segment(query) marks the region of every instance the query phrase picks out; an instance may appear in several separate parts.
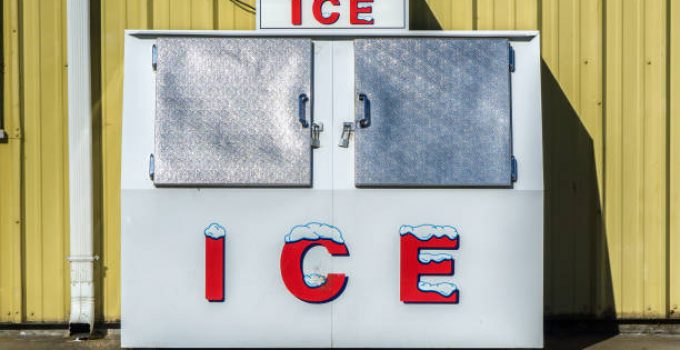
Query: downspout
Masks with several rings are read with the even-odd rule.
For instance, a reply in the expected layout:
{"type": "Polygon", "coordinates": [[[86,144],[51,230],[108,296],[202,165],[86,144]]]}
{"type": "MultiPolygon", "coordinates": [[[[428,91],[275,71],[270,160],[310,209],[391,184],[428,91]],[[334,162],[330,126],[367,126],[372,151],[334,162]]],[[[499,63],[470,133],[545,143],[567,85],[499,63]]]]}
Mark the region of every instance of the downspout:
{"type": "Polygon", "coordinates": [[[70,224],[70,255],[68,259],[70,266],[70,286],[71,298],[69,328],[71,335],[92,333],[94,324],[94,286],[93,275],[95,258],[93,254],[93,197],[92,142],[91,83],[89,0],[67,0],[67,49],[68,71],[68,131],[69,153],[69,202],[70,224]]]}

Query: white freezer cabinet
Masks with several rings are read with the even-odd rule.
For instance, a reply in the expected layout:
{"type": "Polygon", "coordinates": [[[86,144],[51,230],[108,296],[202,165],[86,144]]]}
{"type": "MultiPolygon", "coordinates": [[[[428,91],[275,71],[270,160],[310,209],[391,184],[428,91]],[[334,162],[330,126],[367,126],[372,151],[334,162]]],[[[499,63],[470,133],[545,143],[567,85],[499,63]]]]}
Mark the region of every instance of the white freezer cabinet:
{"type": "Polygon", "coordinates": [[[344,35],[266,35],[256,32],[185,32],[131,31],[126,34],[121,199],[122,227],[122,344],[131,347],[542,347],[543,178],[540,91],[540,52],[538,32],[420,32],[344,35]]]}

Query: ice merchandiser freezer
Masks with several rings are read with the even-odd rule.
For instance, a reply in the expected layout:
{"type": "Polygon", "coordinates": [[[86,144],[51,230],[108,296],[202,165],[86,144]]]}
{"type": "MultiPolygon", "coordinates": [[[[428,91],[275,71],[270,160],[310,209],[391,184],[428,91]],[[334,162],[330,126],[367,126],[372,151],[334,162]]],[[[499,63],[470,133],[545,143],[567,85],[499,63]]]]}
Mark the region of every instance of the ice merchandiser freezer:
{"type": "Polygon", "coordinates": [[[535,32],[416,32],[339,35],[331,33],[273,35],[255,32],[130,31],[126,32],[122,165],[122,346],[131,347],[542,347],[543,339],[543,185],[539,33],[535,32]]]}

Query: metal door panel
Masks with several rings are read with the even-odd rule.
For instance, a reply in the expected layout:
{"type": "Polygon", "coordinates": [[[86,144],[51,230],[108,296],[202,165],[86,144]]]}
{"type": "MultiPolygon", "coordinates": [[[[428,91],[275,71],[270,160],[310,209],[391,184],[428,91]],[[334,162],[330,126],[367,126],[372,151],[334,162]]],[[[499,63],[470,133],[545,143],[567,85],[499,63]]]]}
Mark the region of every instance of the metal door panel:
{"type": "MultiPolygon", "coordinates": [[[[311,162],[310,129],[302,127],[298,119],[300,103],[298,97],[302,94],[310,95],[312,61],[311,41],[306,39],[218,38],[158,38],[157,93],[155,128],[155,185],[208,186],[311,186],[311,162]]],[[[308,117],[310,108],[308,103],[302,105],[308,117]]]]}
{"type": "MultiPolygon", "coordinates": [[[[364,127],[357,122],[355,162],[355,184],[360,187],[462,187],[511,186],[511,119],[508,39],[459,40],[453,39],[369,39],[355,40],[355,98],[364,93],[369,104],[370,126],[364,127]]],[[[364,118],[364,101],[356,98],[357,119],[364,118]]]]}

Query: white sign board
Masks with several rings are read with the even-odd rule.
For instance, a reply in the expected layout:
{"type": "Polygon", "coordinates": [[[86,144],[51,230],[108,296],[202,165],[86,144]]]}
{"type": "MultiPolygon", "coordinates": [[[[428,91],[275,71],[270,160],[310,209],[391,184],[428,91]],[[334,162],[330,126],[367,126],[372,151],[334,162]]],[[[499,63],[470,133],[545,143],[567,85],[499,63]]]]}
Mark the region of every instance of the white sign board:
{"type": "Polygon", "coordinates": [[[407,0],[258,0],[258,29],[385,29],[408,30],[408,7],[407,0]]]}

